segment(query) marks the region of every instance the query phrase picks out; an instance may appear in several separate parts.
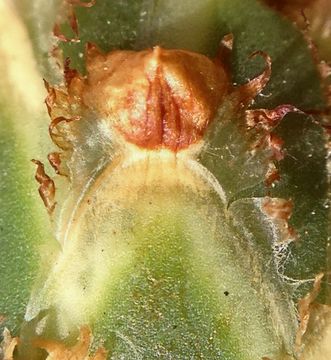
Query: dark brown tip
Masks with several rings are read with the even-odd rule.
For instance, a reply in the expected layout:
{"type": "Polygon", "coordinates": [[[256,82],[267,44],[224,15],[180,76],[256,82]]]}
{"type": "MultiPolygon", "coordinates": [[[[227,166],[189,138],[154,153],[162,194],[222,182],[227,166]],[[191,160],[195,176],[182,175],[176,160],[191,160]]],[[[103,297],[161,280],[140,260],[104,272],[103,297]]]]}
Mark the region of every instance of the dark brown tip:
{"type": "Polygon", "coordinates": [[[297,113],[304,114],[304,112],[292,105],[286,104],[278,106],[274,109],[262,109],[246,110],[246,122],[249,128],[257,128],[269,131],[273,130],[287,114],[292,113],[297,113]]]}
{"type": "Polygon", "coordinates": [[[271,75],[271,69],[272,61],[269,55],[262,51],[254,51],[249,57],[250,59],[258,56],[262,56],[265,61],[265,68],[262,73],[251,80],[247,83],[239,87],[238,90],[241,103],[245,106],[251,105],[250,104],[258,94],[260,94],[270,79],[271,75]]]}
{"type": "Polygon", "coordinates": [[[43,163],[42,163],[38,160],[33,159],[32,162],[37,165],[37,169],[35,174],[35,178],[40,185],[38,190],[40,195],[49,214],[51,214],[54,210],[56,204],[55,201],[55,186],[54,182],[45,172],[43,163]]]}
{"type": "Polygon", "coordinates": [[[52,120],[49,126],[49,133],[53,142],[63,150],[67,150],[68,148],[66,145],[60,130],[58,129],[58,125],[61,123],[69,123],[73,121],[77,121],[81,119],[81,116],[74,116],[70,118],[67,118],[63,116],[60,116],[52,120]]]}
{"type": "Polygon", "coordinates": [[[50,164],[54,170],[55,170],[56,174],[66,176],[66,175],[63,170],[62,172],[61,165],[62,161],[61,160],[61,154],[58,152],[51,152],[53,153],[49,153],[47,157],[50,164]]]}

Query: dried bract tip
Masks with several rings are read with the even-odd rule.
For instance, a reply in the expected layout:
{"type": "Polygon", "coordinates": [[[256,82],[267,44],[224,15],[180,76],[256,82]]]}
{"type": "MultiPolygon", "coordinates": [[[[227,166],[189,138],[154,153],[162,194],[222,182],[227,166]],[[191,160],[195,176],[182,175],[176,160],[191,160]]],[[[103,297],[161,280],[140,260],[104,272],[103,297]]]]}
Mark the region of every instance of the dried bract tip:
{"type": "Polygon", "coordinates": [[[310,316],[310,312],[311,306],[317,297],[320,291],[321,287],[321,282],[324,276],[323,272],[316,275],[312,291],[308,293],[305,297],[299,300],[298,305],[298,312],[300,321],[300,325],[297,333],[296,340],[297,352],[300,352],[300,348],[302,344],[302,340],[303,336],[306,332],[309,321],[310,316]]]}
{"type": "Polygon", "coordinates": [[[219,45],[219,47],[217,57],[214,62],[218,63],[218,65],[223,67],[227,72],[229,75],[231,72],[231,55],[233,47],[234,37],[231,33],[224,36],[219,45]]]}
{"type": "Polygon", "coordinates": [[[164,147],[176,151],[185,148],[201,139],[209,124],[212,120],[222,99],[228,91],[229,84],[224,68],[203,55],[183,50],[168,50],[158,47],[148,50],[139,52],[127,51],[114,51],[106,55],[99,54],[94,47],[89,47],[87,51],[88,84],[83,97],[85,105],[109,120],[109,125],[120,133],[126,140],[140,147],[152,149],[164,147]]]}
{"type": "Polygon", "coordinates": [[[105,349],[101,348],[98,349],[94,356],[89,356],[89,350],[91,345],[92,339],[92,335],[90,330],[87,326],[83,326],[80,330],[79,338],[77,344],[70,348],[69,348],[64,344],[60,342],[56,341],[40,339],[35,340],[34,343],[35,346],[46,350],[49,355],[46,360],[107,360],[107,353],[105,349]]]}
{"type": "Polygon", "coordinates": [[[280,237],[279,242],[288,242],[295,239],[296,234],[293,228],[289,226],[288,222],[292,214],[293,204],[292,200],[288,200],[279,198],[266,197],[262,205],[262,209],[265,214],[275,223],[280,232],[280,237]]]}
{"type": "Polygon", "coordinates": [[[250,55],[250,58],[253,58],[259,55],[263,57],[265,61],[266,66],[263,72],[259,75],[245,84],[239,87],[238,92],[239,90],[240,102],[245,106],[249,105],[258,94],[260,94],[270,79],[271,75],[271,66],[272,64],[271,57],[267,54],[261,51],[256,51],[250,55]]]}
{"type": "Polygon", "coordinates": [[[54,198],[55,200],[55,185],[53,180],[45,173],[44,166],[40,161],[36,160],[33,159],[32,162],[37,165],[37,169],[36,171],[35,178],[40,185],[38,190],[40,195],[49,214],[51,214],[54,210],[56,204],[54,198]]]}
{"type": "Polygon", "coordinates": [[[248,127],[253,128],[257,128],[262,129],[268,131],[272,131],[288,113],[298,113],[303,114],[303,112],[294,106],[289,104],[285,104],[279,106],[274,109],[262,109],[246,110],[246,120],[248,127]]]}
{"type": "Polygon", "coordinates": [[[285,104],[279,106],[274,109],[262,109],[246,110],[245,115],[247,127],[250,129],[254,129],[258,135],[258,139],[254,145],[255,148],[264,148],[270,152],[269,160],[271,161],[268,169],[265,182],[268,187],[281,178],[279,173],[272,161],[281,161],[284,157],[284,153],[282,148],[284,141],[272,132],[289,112],[302,113],[304,112],[291,105],[285,104]]]}
{"type": "Polygon", "coordinates": [[[58,152],[51,152],[53,153],[49,153],[47,157],[50,164],[58,175],[66,175],[61,171],[60,166],[61,168],[61,154],[58,152]]]}
{"type": "Polygon", "coordinates": [[[267,137],[267,145],[271,152],[271,154],[270,158],[273,160],[279,161],[283,159],[284,157],[283,147],[284,141],[278,136],[274,134],[269,134],[267,137]]]}
{"type": "Polygon", "coordinates": [[[227,49],[232,51],[233,48],[234,36],[232,33],[229,33],[222,38],[221,42],[221,46],[227,48],[227,49]]]}
{"type": "Polygon", "coordinates": [[[267,171],[265,177],[265,184],[266,186],[270,186],[275,183],[275,182],[280,180],[281,177],[280,176],[279,170],[276,168],[275,164],[271,162],[272,163],[269,163],[267,171]]]}
{"type": "Polygon", "coordinates": [[[49,126],[49,133],[51,137],[53,142],[62,149],[66,150],[70,149],[70,146],[69,146],[61,133],[58,128],[58,125],[62,123],[69,123],[73,121],[77,121],[81,119],[81,117],[79,116],[74,116],[71,118],[66,118],[62,116],[61,116],[52,120],[49,126]]]}

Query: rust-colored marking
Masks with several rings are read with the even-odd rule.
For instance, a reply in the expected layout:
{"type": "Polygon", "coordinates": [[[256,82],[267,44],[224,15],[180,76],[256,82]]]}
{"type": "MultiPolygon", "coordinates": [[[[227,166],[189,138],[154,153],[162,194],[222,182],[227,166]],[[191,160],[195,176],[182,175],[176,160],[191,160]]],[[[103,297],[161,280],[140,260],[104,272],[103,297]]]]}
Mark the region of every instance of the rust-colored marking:
{"type": "Polygon", "coordinates": [[[51,152],[53,153],[49,153],[47,157],[50,164],[53,168],[57,174],[61,175],[65,175],[61,172],[60,168],[61,164],[61,160],[60,153],[58,152],[51,152]]]}
{"type": "Polygon", "coordinates": [[[280,242],[287,242],[295,238],[296,236],[295,230],[290,226],[288,222],[292,214],[293,207],[294,205],[292,200],[288,200],[279,198],[266,197],[262,205],[262,209],[265,214],[270,217],[278,227],[280,231],[281,236],[280,238],[280,242]]]}
{"type": "Polygon", "coordinates": [[[77,70],[70,68],[70,59],[68,58],[66,58],[64,64],[64,76],[67,88],[68,86],[69,88],[72,82],[75,78],[79,77],[79,74],[77,70]]]}
{"type": "Polygon", "coordinates": [[[269,215],[272,218],[287,221],[290,219],[292,213],[293,207],[293,202],[290,200],[275,198],[267,198],[264,203],[264,210],[268,216],[269,215]]]}
{"type": "Polygon", "coordinates": [[[37,165],[37,169],[36,171],[35,178],[40,185],[38,190],[40,195],[49,214],[51,214],[54,210],[56,204],[54,198],[55,200],[55,185],[53,180],[45,173],[44,166],[40,161],[36,160],[33,159],[32,162],[37,165]]]}
{"type": "Polygon", "coordinates": [[[126,140],[141,147],[152,149],[164,147],[175,151],[183,149],[200,140],[209,124],[213,118],[222,99],[228,91],[229,85],[225,70],[219,65],[202,55],[182,50],[168,50],[158,47],[148,50],[139,52],[127,51],[114,51],[106,55],[101,54],[94,46],[89,45],[87,49],[87,66],[88,72],[87,85],[83,95],[84,102],[86,106],[96,111],[102,116],[108,118],[111,126],[118,130],[126,140]]]}

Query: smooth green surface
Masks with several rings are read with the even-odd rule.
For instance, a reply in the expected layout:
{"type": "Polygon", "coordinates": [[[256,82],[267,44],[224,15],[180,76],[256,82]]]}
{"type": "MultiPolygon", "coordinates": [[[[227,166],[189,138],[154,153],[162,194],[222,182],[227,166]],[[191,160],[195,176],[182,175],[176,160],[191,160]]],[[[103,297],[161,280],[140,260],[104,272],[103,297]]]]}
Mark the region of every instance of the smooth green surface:
{"type": "Polygon", "coordinates": [[[40,202],[33,176],[34,172],[34,167],[28,160],[19,140],[15,134],[11,121],[16,117],[8,110],[8,106],[1,102],[0,110],[1,135],[0,140],[1,163],[0,170],[0,243],[0,271],[1,275],[0,298],[0,312],[5,318],[5,322],[0,327],[6,326],[16,333],[21,324],[34,282],[39,275],[41,265],[43,261],[40,257],[40,247],[48,243],[45,253],[51,256],[52,238],[47,216],[40,202]]]}

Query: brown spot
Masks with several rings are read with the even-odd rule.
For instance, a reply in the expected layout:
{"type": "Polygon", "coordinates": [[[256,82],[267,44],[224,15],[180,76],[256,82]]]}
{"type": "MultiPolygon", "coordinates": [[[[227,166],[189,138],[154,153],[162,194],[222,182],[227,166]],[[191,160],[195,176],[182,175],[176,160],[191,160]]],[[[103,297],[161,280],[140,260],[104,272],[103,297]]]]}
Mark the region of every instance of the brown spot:
{"type": "Polygon", "coordinates": [[[287,242],[295,238],[296,234],[293,228],[289,226],[288,222],[292,214],[293,206],[293,201],[279,198],[266,197],[262,205],[262,209],[265,214],[273,221],[278,228],[280,232],[280,242],[287,242]]]}
{"type": "Polygon", "coordinates": [[[296,344],[297,350],[299,353],[302,343],[302,338],[306,332],[309,321],[310,316],[311,306],[317,297],[320,291],[321,287],[321,281],[325,274],[321,273],[316,275],[312,291],[308,293],[305,297],[299,300],[298,305],[298,311],[300,323],[296,338],[296,344]]]}
{"type": "Polygon", "coordinates": [[[32,162],[37,165],[37,169],[36,171],[35,178],[40,185],[38,190],[40,195],[49,214],[51,214],[54,210],[56,204],[54,200],[55,198],[55,185],[53,180],[45,173],[44,166],[40,161],[36,160],[33,159],[32,162]]]}
{"type": "Polygon", "coordinates": [[[34,341],[34,345],[39,348],[45,349],[49,355],[46,359],[53,360],[107,360],[107,351],[103,348],[99,348],[93,356],[89,356],[89,352],[92,341],[92,335],[90,329],[86,326],[81,326],[79,338],[77,344],[70,348],[69,348],[64,344],[60,342],[50,340],[38,339],[34,341]]]}
{"type": "Polygon", "coordinates": [[[106,55],[101,54],[95,47],[89,46],[87,54],[88,85],[83,95],[84,102],[88,107],[97,111],[100,115],[109,119],[109,124],[122,134],[126,140],[142,147],[152,149],[163,147],[176,151],[185,148],[201,139],[208,125],[213,118],[222,99],[227,92],[229,86],[227,77],[223,68],[202,55],[182,50],[168,50],[158,47],[148,50],[139,52],[127,51],[114,51],[106,55]]]}
{"type": "Polygon", "coordinates": [[[291,216],[293,208],[293,202],[290,200],[281,199],[277,198],[267,198],[264,203],[264,210],[270,217],[286,221],[288,221],[291,216]]]}
{"type": "Polygon", "coordinates": [[[70,68],[70,58],[66,58],[64,64],[64,76],[67,88],[69,88],[73,80],[80,76],[77,70],[70,68]]]}

